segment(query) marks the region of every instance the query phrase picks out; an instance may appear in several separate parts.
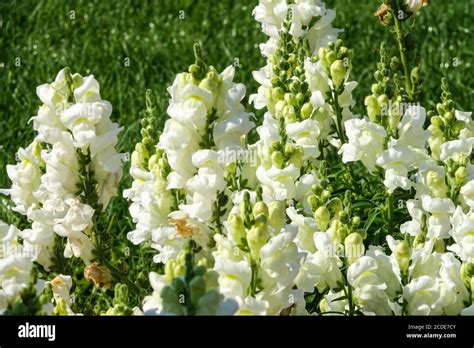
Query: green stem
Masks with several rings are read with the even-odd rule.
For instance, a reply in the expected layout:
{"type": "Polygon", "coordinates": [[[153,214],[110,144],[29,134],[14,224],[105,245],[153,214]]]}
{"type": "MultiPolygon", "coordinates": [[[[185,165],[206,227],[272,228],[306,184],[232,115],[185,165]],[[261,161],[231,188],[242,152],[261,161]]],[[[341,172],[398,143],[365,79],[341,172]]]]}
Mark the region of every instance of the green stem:
{"type": "Polygon", "coordinates": [[[397,14],[399,10],[398,8],[397,13],[393,13],[394,22],[394,26],[400,54],[400,57],[404,72],[406,92],[410,101],[414,101],[413,89],[410,77],[410,73],[407,56],[406,57],[407,50],[404,43],[404,34],[401,22],[400,21],[397,16],[397,14]]]}
{"type": "Polygon", "coordinates": [[[249,295],[253,297],[255,296],[256,292],[256,287],[258,274],[257,273],[258,271],[257,264],[252,257],[251,262],[251,279],[249,291],[249,295]]]}
{"type": "Polygon", "coordinates": [[[387,193],[386,202],[387,217],[388,223],[388,229],[389,229],[388,233],[392,233],[393,227],[394,207],[393,208],[394,202],[394,197],[393,193],[387,193]]]}
{"type": "Polygon", "coordinates": [[[342,143],[346,143],[347,139],[346,139],[342,123],[342,111],[339,104],[338,97],[338,93],[334,88],[332,91],[332,102],[335,110],[336,116],[336,131],[338,135],[338,136],[342,143]]]}

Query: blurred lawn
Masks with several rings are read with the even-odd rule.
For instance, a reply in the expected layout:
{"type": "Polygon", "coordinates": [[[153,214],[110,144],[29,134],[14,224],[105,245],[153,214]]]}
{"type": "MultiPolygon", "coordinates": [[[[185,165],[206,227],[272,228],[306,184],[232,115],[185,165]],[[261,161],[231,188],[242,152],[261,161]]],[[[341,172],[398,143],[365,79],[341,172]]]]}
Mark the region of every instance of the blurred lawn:
{"type": "MultiPolygon", "coordinates": [[[[257,45],[266,39],[250,13],[258,1],[212,1],[162,0],[146,6],[144,1],[62,1],[44,0],[2,1],[0,7],[0,147],[0,187],[10,186],[5,167],[6,163],[13,163],[17,147],[28,145],[34,136],[31,127],[27,122],[31,116],[35,115],[40,103],[35,93],[36,86],[53,80],[57,72],[66,65],[83,75],[93,73],[101,84],[103,98],[111,101],[114,107],[113,118],[125,127],[120,137],[119,150],[131,153],[139,136],[139,113],[144,105],[145,89],[150,88],[156,91],[164,118],[168,98],[166,87],[171,84],[175,74],[186,69],[193,61],[192,44],[197,40],[203,44],[207,61],[220,69],[239,60],[240,66],[235,80],[246,83],[249,92],[255,92],[257,87],[250,73],[265,64],[257,45]],[[16,66],[19,57],[22,65],[16,66]],[[125,65],[127,58],[131,65],[125,65]]],[[[474,0],[438,1],[432,0],[430,6],[422,11],[414,27],[422,59],[426,82],[424,86],[424,105],[430,107],[436,103],[440,94],[439,81],[443,75],[449,78],[458,106],[464,110],[473,110],[473,88],[471,60],[474,56],[474,50],[471,31],[474,6],[474,0]],[[455,57],[460,64],[453,67],[455,57]]],[[[327,0],[328,6],[337,8],[338,15],[335,25],[346,30],[342,36],[355,52],[353,79],[360,82],[355,94],[358,103],[355,112],[362,113],[364,96],[369,93],[380,41],[385,37],[393,47],[393,38],[373,15],[381,0],[327,0]]],[[[109,210],[122,217],[128,216],[126,201],[116,198],[109,210]]],[[[131,228],[130,219],[117,219],[117,233],[124,233],[131,228]]],[[[17,218],[3,210],[0,204],[0,219],[18,223],[17,218]]],[[[127,172],[121,185],[126,188],[131,182],[127,172]]]]}

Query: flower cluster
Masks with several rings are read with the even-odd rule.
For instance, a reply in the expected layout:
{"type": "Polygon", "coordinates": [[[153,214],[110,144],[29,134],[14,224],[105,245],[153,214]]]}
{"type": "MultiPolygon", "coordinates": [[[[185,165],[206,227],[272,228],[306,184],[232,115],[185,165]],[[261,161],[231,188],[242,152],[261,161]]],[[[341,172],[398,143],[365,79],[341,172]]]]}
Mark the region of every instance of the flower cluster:
{"type": "Polygon", "coordinates": [[[134,243],[151,242],[153,247],[160,252],[154,260],[164,263],[175,258],[183,246],[183,242],[190,237],[206,250],[213,231],[221,228],[219,220],[226,203],[226,197],[239,184],[236,180],[236,171],[241,168],[240,155],[245,149],[242,142],[254,125],[241,102],[245,95],[245,85],[232,82],[235,71],[234,66],[229,66],[219,75],[213,66],[206,66],[202,58],[199,46],[195,46],[196,63],[190,66],[189,71],[177,75],[173,84],[168,90],[171,97],[168,112],[169,117],[161,134],[152,134],[154,118],[152,101],[148,98],[148,115],[143,119],[142,142],[137,145],[132,157],[131,173],[134,179],[132,187],[124,192],[125,197],[131,200],[130,212],[136,223],[136,229],[128,234],[128,238],[134,243]]]}
{"type": "Polygon", "coordinates": [[[31,228],[18,233],[24,241],[24,247],[32,249],[35,253],[35,260],[47,269],[51,266],[55,234],[68,239],[63,253],[65,257],[81,257],[87,264],[92,258],[93,243],[90,238],[94,225],[94,215],[106,208],[111,198],[116,195],[117,187],[122,175],[122,156],[114,148],[118,140],[119,127],[109,119],[113,109],[110,103],[101,99],[99,84],[92,75],[84,77],[78,74],[71,75],[67,68],[59,72],[54,82],[37,87],[37,95],[44,104],[39,108],[38,115],[32,118],[34,128],[38,133],[31,145],[18,151],[18,164],[7,166],[8,176],[13,182],[11,189],[1,191],[10,195],[15,205],[13,210],[25,215],[32,223],[31,228]]]}
{"type": "Polygon", "coordinates": [[[16,211],[32,222],[31,228],[20,231],[15,227],[0,222],[0,237],[5,247],[0,257],[0,312],[82,314],[73,296],[77,274],[56,275],[33,290],[31,273],[38,263],[46,273],[55,266],[58,247],[64,257],[79,257],[87,264],[82,273],[89,286],[115,292],[105,308],[98,305],[96,313],[108,315],[445,315],[474,314],[474,166],[472,162],[474,127],[471,113],[457,110],[446,79],[442,81],[441,101],[429,112],[419,103],[423,85],[404,31],[403,22],[415,16],[426,1],[386,0],[377,12],[385,26],[390,27],[398,44],[398,53],[392,53],[392,46],[382,43],[370,94],[365,98],[366,116],[353,115],[355,81],[350,81],[353,54],[337,36],[339,30],[330,27],[336,13],[319,0],[261,0],[253,13],[270,39],[259,47],[268,64],[253,75],[260,87],[248,100],[257,109],[265,109],[262,124],[256,127],[244,105],[245,85],[234,82],[235,67],[229,66],[220,73],[205,62],[199,45],[195,45],[195,61],[186,72],[178,74],[168,90],[170,97],[165,124],[160,133],[158,105],[152,92],[148,90],[141,120],[141,139],[132,153],[130,174],[134,181],[124,193],[135,228],[126,235],[144,257],[153,254],[153,267],[141,269],[136,279],[129,279],[105,257],[104,242],[97,230],[98,217],[116,193],[123,156],[115,151],[119,127],[110,121],[111,105],[100,98],[98,82],[91,76],[85,78],[62,69],[53,83],[38,87],[37,93],[44,104],[32,121],[38,134],[32,144],[18,152],[18,163],[7,168],[13,187],[2,192],[10,195],[16,211]],[[48,306],[34,296],[41,293],[56,305],[48,306]],[[149,295],[141,286],[147,277],[151,286],[149,295]],[[259,137],[252,143],[249,134],[259,137]]]}

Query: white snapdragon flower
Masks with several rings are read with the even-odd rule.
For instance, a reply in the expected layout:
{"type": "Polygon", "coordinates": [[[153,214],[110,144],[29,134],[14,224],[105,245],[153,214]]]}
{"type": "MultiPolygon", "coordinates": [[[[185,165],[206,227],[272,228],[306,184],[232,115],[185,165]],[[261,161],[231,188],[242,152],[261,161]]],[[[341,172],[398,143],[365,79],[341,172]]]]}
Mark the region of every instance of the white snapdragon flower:
{"type": "Polygon", "coordinates": [[[413,16],[415,16],[421,8],[421,7],[429,5],[428,4],[428,0],[404,0],[405,9],[412,13],[413,16]]]}
{"type": "Polygon", "coordinates": [[[70,295],[70,291],[72,287],[72,278],[68,275],[64,275],[60,274],[50,281],[51,288],[53,293],[54,300],[58,309],[59,309],[60,314],[65,315],[76,315],[71,308],[72,303],[70,295]]]}
{"type": "Polygon", "coordinates": [[[474,211],[474,180],[470,180],[465,184],[461,187],[460,192],[461,200],[472,210],[470,211],[474,211]]]}
{"type": "Polygon", "coordinates": [[[450,229],[450,217],[453,212],[454,214],[455,207],[453,202],[448,198],[433,198],[427,195],[422,195],[421,197],[422,205],[423,209],[432,215],[428,219],[428,236],[432,238],[434,237],[441,238],[448,238],[450,237],[448,233],[450,229]]]}
{"type": "Polygon", "coordinates": [[[15,165],[6,165],[7,174],[12,182],[12,185],[10,189],[0,190],[0,193],[6,194],[10,196],[15,205],[12,209],[21,214],[25,215],[29,207],[33,206],[37,206],[39,202],[34,193],[41,183],[42,168],[44,167],[44,163],[40,155],[41,151],[41,147],[39,143],[35,141],[26,148],[27,149],[19,148],[18,155],[19,163],[15,165]]]}
{"type": "Polygon", "coordinates": [[[320,232],[314,233],[314,243],[317,249],[315,253],[308,253],[301,266],[301,270],[296,279],[295,283],[299,289],[302,289],[308,292],[313,291],[315,286],[320,292],[327,288],[333,289],[337,289],[343,280],[343,276],[340,267],[342,267],[342,262],[338,256],[336,250],[336,246],[328,233],[320,232]]]}
{"type": "Polygon", "coordinates": [[[360,160],[369,171],[374,172],[376,161],[384,149],[384,144],[387,134],[384,128],[379,125],[366,120],[367,119],[351,119],[344,123],[349,143],[343,144],[339,151],[342,156],[342,161],[345,163],[360,160]]]}
{"type": "Polygon", "coordinates": [[[458,206],[456,210],[451,218],[451,222],[452,228],[449,233],[454,240],[455,244],[448,246],[448,250],[453,251],[462,261],[470,263],[474,263],[474,220],[472,217],[472,213],[466,214],[462,211],[462,208],[458,206]]]}
{"type": "Polygon", "coordinates": [[[395,312],[401,313],[398,305],[392,301],[396,296],[397,293],[401,288],[399,281],[391,266],[390,258],[378,249],[371,249],[370,255],[362,256],[348,268],[347,274],[348,282],[354,289],[354,294],[358,303],[362,308],[364,312],[382,315],[389,315],[395,312]]]}
{"type": "Polygon", "coordinates": [[[310,158],[317,158],[319,155],[319,143],[320,127],[317,121],[310,119],[299,122],[291,123],[286,126],[286,131],[289,138],[297,145],[303,148],[304,154],[303,159],[306,160],[310,158]]]}
{"type": "Polygon", "coordinates": [[[264,201],[292,199],[296,193],[295,182],[300,174],[300,169],[293,164],[290,164],[282,169],[280,169],[273,165],[270,169],[266,170],[262,167],[258,167],[256,174],[258,179],[263,185],[264,201]]]}

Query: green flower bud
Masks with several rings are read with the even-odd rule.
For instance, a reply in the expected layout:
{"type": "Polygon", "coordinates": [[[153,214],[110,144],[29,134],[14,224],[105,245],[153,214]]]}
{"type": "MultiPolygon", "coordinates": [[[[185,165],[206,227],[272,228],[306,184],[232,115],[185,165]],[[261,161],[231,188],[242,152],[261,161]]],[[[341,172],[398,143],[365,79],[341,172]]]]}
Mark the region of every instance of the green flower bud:
{"type": "Polygon", "coordinates": [[[377,99],[378,105],[382,108],[388,104],[389,100],[388,96],[385,94],[381,94],[377,99]]]}
{"type": "Polygon", "coordinates": [[[165,265],[165,279],[166,283],[170,283],[175,276],[174,271],[175,266],[176,268],[176,261],[174,260],[168,260],[165,265]]]}
{"type": "Polygon", "coordinates": [[[308,196],[307,201],[310,206],[312,211],[315,211],[320,205],[321,204],[319,199],[316,195],[312,194],[313,195],[308,196]]]}
{"type": "Polygon", "coordinates": [[[128,303],[128,288],[125,284],[119,283],[117,283],[114,288],[114,294],[113,305],[122,305],[126,306],[128,303]]]}
{"type": "Polygon", "coordinates": [[[205,293],[199,300],[196,307],[196,315],[204,315],[208,316],[212,315],[212,316],[217,314],[217,312],[221,298],[221,296],[218,291],[213,289],[205,293]]]}
{"type": "Polygon", "coordinates": [[[413,68],[410,74],[411,80],[414,85],[417,85],[420,81],[420,71],[419,67],[414,67],[416,68],[413,68]]]}
{"type": "Polygon", "coordinates": [[[324,189],[321,193],[321,198],[323,201],[327,201],[328,200],[331,198],[331,191],[324,189]]]}
{"type": "Polygon", "coordinates": [[[269,215],[268,207],[267,206],[263,201],[258,201],[260,202],[256,202],[253,208],[253,214],[256,219],[259,215],[265,215],[263,216],[268,217],[269,215]]]}
{"type": "Polygon", "coordinates": [[[320,58],[322,66],[326,69],[328,69],[329,65],[326,57],[327,53],[327,49],[323,47],[321,47],[318,52],[319,60],[320,58]]]}
{"type": "Polygon", "coordinates": [[[444,118],[449,121],[452,121],[454,118],[454,114],[451,112],[447,112],[444,114],[444,118]]]}
{"type": "Polygon", "coordinates": [[[440,127],[444,126],[444,124],[443,119],[439,116],[433,116],[431,119],[431,124],[437,126],[435,127],[440,127]]]}
{"type": "Polygon", "coordinates": [[[372,95],[365,97],[364,105],[365,104],[367,108],[367,113],[369,117],[372,122],[376,122],[377,118],[380,113],[380,108],[376,97],[372,95]]]}
{"type": "Polygon", "coordinates": [[[285,159],[283,155],[280,151],[274,151],[271,156],[271,160],[273,165],[274,165],[278,168],[282,169],[285,165],[285,159]]]}
{"type": "Polygon", "coordinates": [[[295,148],[293,153],[289,161],[289,162],[297,167],[302,167],[304,163],[303,159],[304,153],[303,149],[299,146],[295,148]]]}
{"type": "Polygon", "coordinates": [[[310,118],[313,112],[313,108],[312,105],[308,102],[304,104],[301,109],[301,114],[304,119],[310,118]]]}
{"type": "Polygon", "coordinates": [[[272,95],[273,99],[278,100],[282,100],[284,97],[284,92],[282,88],[280,87],[276,87],[272,89],[272,95]]]}
{"type": "Polygon", "coordinates": [[[418,234],[417,234],[413,242],[413,247],[417,249],[423,247],[425,242],[425,238],[424,234],[420,233],[418,234]]]}
{"type": "Polygon", "coordinates": [[[328,66],[330,66],[336,61],[337,57],[335,52],[333,51],[328,51],[326,55],[326,59],[328,64],[328,66]]]}
{"type": "Polygon", "coordinates": [[[327,230],[330,219],[330,213],[328,209],[324,206],[319,206],[314,213],[314,217],[320,231],[325,231],[327,230]]]}
{"type": "Polygon", "coordinates": [[[303,103],[306,98],[304,94],[300,92],[296,94],[296,101],[297,101],[300,106],[302,102],[303,103]]]}
{"type": "Polygon", "coordinates": [[[326,205],[330,212],[331,212],[332,216],[335,216],[340,213],[343,209],[343,204],[341,199],[337,197],[335,197],[330,200],[327,205],[326,205]]]}
{"type": "Polygon", "coordinates": [[[462,185],[465,181],[466,177],[467,179],[468,172],[466,168],[467,167],[461,166],[456,170],[455,175],[455,181],[458,186],[462,186],[462,185]]]}
{"type": "Polygon", "coordinates": [[[228,221],[228,226],[232,239],[237,245],[243,242],[241,240],[245,240],[246,234],[246,233],[243,221],[241,217],[236,214],[233,214],[229,216],[228,221]]]}
{"type": "Polygon", "coordinates": [[[332,79],[336,87],[339,87],[343,82],[345,78],[346,74],[346,68],[342,60],[335,60],[331,65],[330,70],[332,79]]]}
{"type": "Polygon", "coordinates": [[[293,145],[291,144],[285,144],[284,151],[284,155],[287,157],[289,157],[294,153],[295,149],[293,145]]]}
{"type": "Polygon", "coordinates": [[[178,315],[184,315],[183,305],[180,301],[182,293],[178,294],[173,287],[168,285],[163,288],[160,295],[163,301],[163,309],[166,313],[170,313],[178,315]]]}
{"type": "Polygon", "coordinates": [[[406,273],[408,271],[409,263],[411,255],[411,252],[407,242],[405,241],[401,241],[397,246],[394,253],[395,254],[395,258],[397,261],[399,265],[400,269],[402,273],[406,273]]]}
{"type": "Polygon", "coordinates": [[[445,181],[444,177],[439,174],[438,172],[434,171],[429,171],[427,174],[427,185],[431,190],[436,197],[442,198],[447,197],[448,188],[445,181]]]}
{"type": "Polygon", "coordinates": [[[349,229],[345,225],[341,225],[336,231],[335,236],[337,240],[341,242],[345,240],[345,239],[349,233],[349,229]]]}
{"type": "Polygon", "coordinates": [[[400,62],[399,58],[394,56],[394,57],[391,58],[390,65],[391,70],[394,71],[398,70],[399,66],[400,66],[400,62]]]}
{"type": "Polygon", "coordinates": [[[273,201],[269,204],[268,209],[269,213],[269,217],[268,221],[269,225],[273,227],[276,233],[278,233],[282,228],[286,222],[286,206],[285,202],[281,201],[273,201]]]}
{"type": "Polygon", "coordinates": [[[192,279],[189,284],[190,296],[191,302],[195,304],[199,301],[200,298],[205,294],[206,290],[206,284],[203,276],[197,276],[192,279]]]}
{"type": "Polygon", "coordinates": [[[250,251],[252,256],[255,260],[259,260],[259,254],[261,249],[266,243],[269,237],[269,234],[267,229],[256,226],[254,226],[247,232],[247,240],[250,251]]]}
{"type": "Polygon", "coordinates": [[[359,226],[361,222],[361,218],[360,217],[356,215],[357,216],[353,216],[351,220],[351,224],[354,229],[358,228],[358,226],[359,226]]]}
{"type": "Polygon", "coordinates": [[[345,224],[349,223],[349,216],[347,212],[343,210],[338,213],[338,218],[341,222],[345,224]]]}
{"type": "Polygon", "coordinates": [[[372,93],[376,95],[377,96],[382,94],[383,93],[383,89],[382,85],[381,85],[377,83],[378,84],[373,84],[371,89],[372,93]]]}
{"type": "Polygon", "coordinates": [[[296,104],[296,100],[295,96],[291,93],[288,93],[284,94],[284,99],[287,104],[288,105],[295,106],[296,104]]]}
{"type": "Polygon", "coordinates": [[[345,254],[347,261],[348,265],[353,264],[359,258],[364,255],[365,249],[362,236],[358,233],[353,232],[348,235],[344,240],[345,254]]]}
{"type": "Polygon", "coordinates": [[[439,115],[444,115],[445,111],[444,106],[442,103],[437,103],[436,108],[439,115]]]}

